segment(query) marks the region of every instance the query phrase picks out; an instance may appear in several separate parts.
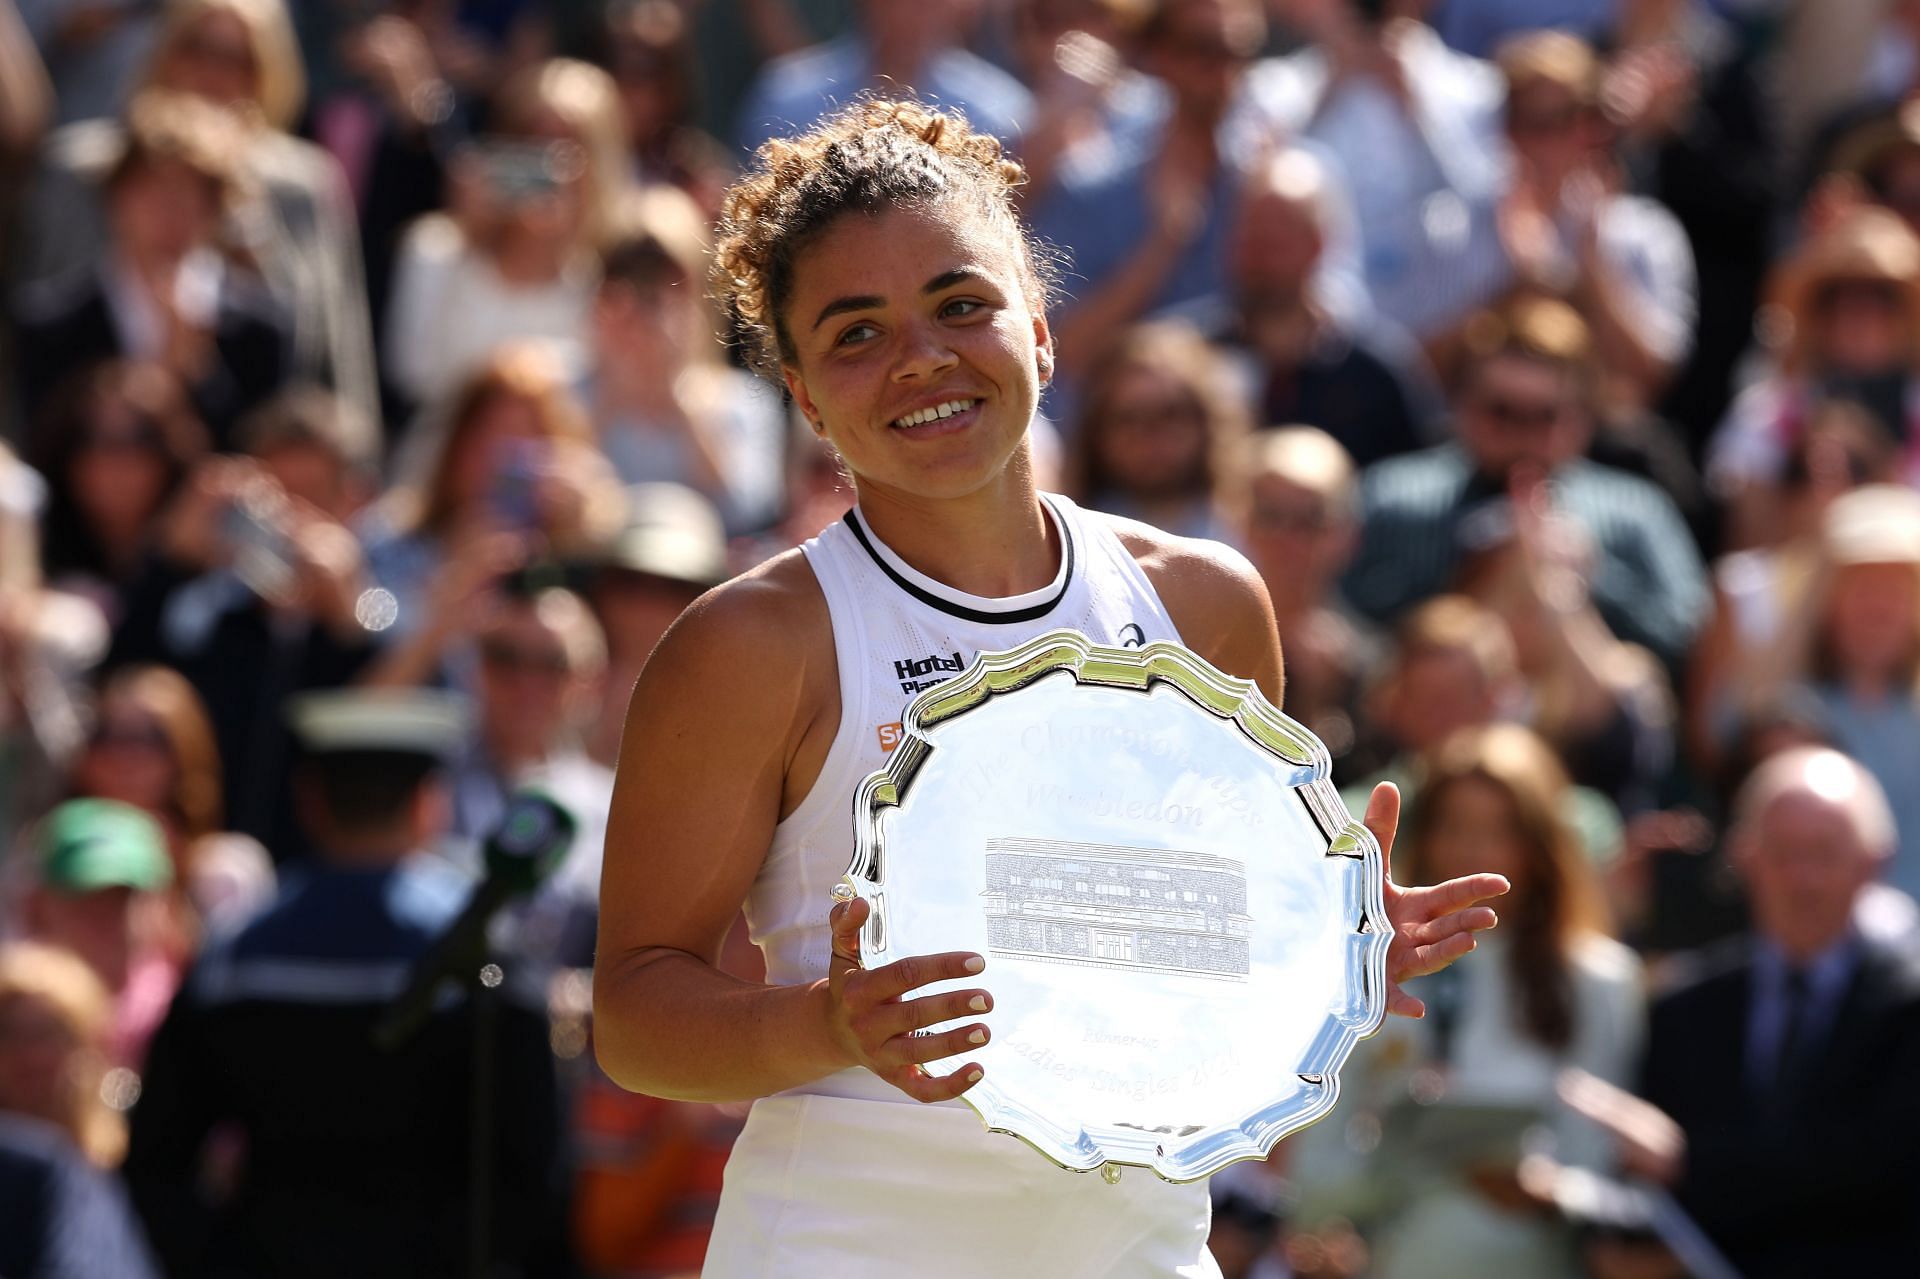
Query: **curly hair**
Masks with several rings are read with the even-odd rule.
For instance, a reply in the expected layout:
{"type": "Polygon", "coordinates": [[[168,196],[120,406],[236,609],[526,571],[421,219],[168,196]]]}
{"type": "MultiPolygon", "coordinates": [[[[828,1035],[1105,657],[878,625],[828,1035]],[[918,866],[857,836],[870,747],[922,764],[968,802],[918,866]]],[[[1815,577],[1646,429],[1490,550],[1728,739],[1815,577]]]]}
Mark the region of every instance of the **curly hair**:
{"type": "Polygon", "coordinates": [[[1018,245],[1018,259],[1032,306],[1043,310],[1055,275],[1051,261],[1022,226],[1012,194],[1025,180],[1025,171],[991,135],[974,131],[961,114],[912,101],[860,99],[800,137],[771,139],[756,152],[756,168],[727,192],[714,258],[713,291],[757,371],[777,381],[781,362],[793,360],[795,351],[781,315],[791,293],[794,261],[809,242],[845,212],[875,214],[895,207],[954,200],[971,206],[1018,245]]]}

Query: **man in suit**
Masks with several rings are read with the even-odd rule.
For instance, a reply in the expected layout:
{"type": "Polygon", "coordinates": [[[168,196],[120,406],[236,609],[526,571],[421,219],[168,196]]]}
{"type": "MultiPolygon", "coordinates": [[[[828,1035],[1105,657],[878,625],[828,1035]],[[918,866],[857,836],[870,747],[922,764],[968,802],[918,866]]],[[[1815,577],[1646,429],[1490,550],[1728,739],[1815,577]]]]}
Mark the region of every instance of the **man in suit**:
{"type": "MultiPolygon", "coordinates": [[[[1910,939],[1865,926],[1859,906],[1894,847],[1894,828],[1885,793],[1860,764],[1828,748],[1804,748],[1781,753],[1761,766],[1737,799],[1729,850],[1748,884],[1753,934],[1705,959],[1654,1004],[1639,1095],[1672,1121],[1623,1096],[1595,1102],[1589,1080],[1569,1099],[1621,1133],[1627,1167],[1668,1185],[1679,1203],[1746,1279],[1823,1274],[1902,1273],[1920,1252],[1920,1026],[1920,960],[1910,939]]],[[[1607,1246],[1596,1273],[1660,1274],[1660,1249],[1607,1246]]]]}

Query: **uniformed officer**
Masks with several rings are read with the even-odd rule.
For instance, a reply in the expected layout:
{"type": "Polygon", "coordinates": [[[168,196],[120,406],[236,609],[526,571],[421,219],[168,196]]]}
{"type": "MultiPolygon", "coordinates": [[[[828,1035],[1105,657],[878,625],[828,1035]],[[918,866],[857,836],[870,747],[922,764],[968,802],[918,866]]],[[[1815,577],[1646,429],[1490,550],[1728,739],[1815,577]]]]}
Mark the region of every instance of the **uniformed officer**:
{"type": "Polygon", "coordinates": [[[295,698],[290,714],[306,754],[295,778],[297,805],[320,856],[289,874],[276,903],[233,935],[213,941],[190,974],[151,1049],[143,1092],[133,1116],[127,1177],[164,1267],[172,1276],[428,1276],[548,1274],[562,1269],[564,1225],[555,1080],[542,1002],[517,996],[511,978],[481,1020],[472,998],[443,999],[403,1044],[381,1047],[373,1030],[469,897],[471,881],[424,850],[445,830],[449,803],[440,768],[466,737],[469,716],[460,700],[443,693],[340,691],[295,698]]]}

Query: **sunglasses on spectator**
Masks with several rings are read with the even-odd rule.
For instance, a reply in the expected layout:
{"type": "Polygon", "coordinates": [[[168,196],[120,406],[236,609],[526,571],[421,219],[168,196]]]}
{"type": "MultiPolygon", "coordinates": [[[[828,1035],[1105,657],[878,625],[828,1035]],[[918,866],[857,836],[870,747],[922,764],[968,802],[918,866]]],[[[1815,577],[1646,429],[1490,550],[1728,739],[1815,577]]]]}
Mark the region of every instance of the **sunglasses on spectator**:
{"type": "Polygon", "coordinates": [[[1327,531],[1333,524],[1323,505],[1302,503],[1288,504],[1268,504],[1254,503],[1249,512],[1249,520],[1252,527],[1261,531],[1298,534],[1317,534],[1327,531]]]}
{"type": "Polygon", "coordinates": [[[1560,419],[1561,405],[1551,401],[1530,401],[1495,395],[1479,399],[1475,406],[1477,412],[1491,421],[1510,428],[1534,430],[1549,428],[1560,419]]]}
{"type": "Polygon", "coordinates": [[[1506,126],[1509,133],[1521,137],[1540,137],[1565,133],[1579,124],[1585,113],[1579,106],[1569,106],[1558,109],[1541,111],[1511,111],[1506,118],[1506,126]]]}
{"type": "Polygon", "coordinates": [[[532,673],[550,677],[563,677],[569,673],[570,665],[565,653],[559,650],[525,646],[498,639],[486,639],[480,643],[481,658],[487,666],[504,673],[532,673]]]}
{"type": "Polygon", "coordinates": [[[1843,304],[1864,304],[1887,310],[1897,309],[1901,303],[1902,290],[1899,285],[1889,281],[1861,279],[1844,279],[1825,282],[1813,294],[1813,306],[1820,310],[1831,310],[1843,304]]]}
{"type": "Polygon", "coordinates": [[[80,451],[119,453],[159,451],[162,441],[158,428],[148,424],[122,428],[110,427],[95,427],[84,432],[79,442],[80,451]]]}
{"type": "Polygon", "coordinates": [[[170,752],[170,743],[163,729],[156,724],[106,721],[96,727],[90,738],[90,744],[97,747],[113,749],[140,749],[170,752]]]}
{"type": "Polygon", "coordinates": [[[199,32],[190,31],[182,35],[173,46],[174,55],[205,63],[219,65],[230,69],[251,71],[255,69],[255,56],[251,47],[245,43],[228,41],[199,32]]]}

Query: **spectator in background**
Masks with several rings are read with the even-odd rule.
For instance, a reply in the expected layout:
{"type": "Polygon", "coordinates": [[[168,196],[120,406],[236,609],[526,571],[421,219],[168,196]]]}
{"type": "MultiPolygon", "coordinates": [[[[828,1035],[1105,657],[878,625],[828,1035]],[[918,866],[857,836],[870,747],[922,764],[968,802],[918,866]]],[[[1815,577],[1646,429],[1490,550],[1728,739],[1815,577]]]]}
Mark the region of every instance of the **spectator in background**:
{"type": "Polygon", "coordinates": [[[161,663],[181,671],[205,703],[226,769],[229,826],[290,858],[302,848],[287,786],[293,744],[276,708],[294,692],[346,683],[371,656],[376,633],[392,622],[398,603],[373,589],[358,540],[347,527],[371,493],[371,460],[363,451],[367,428],[343,401],[315,386],[283,391],[240,425],[241,454],[203,461],[167,510],[115,641],[111,661],[161,663]]]}
{"type": "Polygon", "coordinates": [[[1724,556],[1713,565],[1714,609],[1688,665],[1685,691],[1687,745],[1695,765],[1711,776],[1739,749],[1746,697],[1759,678],[1763,657],[1784,628],[1818,560],[1822,519],[1834,499],[1863,485],[1895,482],[1900,464],[1899,450],[1875,418],[1860,405],[1846,401],[1827,401],[1811,407],[1807,427],[1791,448],[1772,510],[1762,526],[1768,541],[1724,556]]]}
{"type": "MultiPolygon", "coordinates": [[[[375,429],[379,406],[363,269],[353,202],[339,167],[322,149],[293,135],[305,94],[305,78],[284,0],[168,0],[153,52],[135,87],[187,94],[233,110],[243,125],[228,160],[244,185],[230,205],[220,245],[258,272],[283,313],[290,335],[289,374],[331,386],[375,429]]],[[[124,139],[127,126],[116,116],[64,129],[52,135],[25,215],[18,267],[24,280],[49,278],[87,269],[109,238],[110,228],[93,184],[124,139]]]]}
{"type": "Polygon", "coordinates": [[[105,1080],[111,1060],[107,1045],[113,1019],[113,1001],[99,977],[79,955],[58,946],[28,941],[0,942],[0,1115],[38,1120],[58,1129],[91,1164],[103,1170],[117,1169],[125,1154],[127,1136],[125,1119],[110,1102],[105,1080]]]}
{"type": "Polygon", "coordinates": [[[1674,758],[1673,706],[1666,673],[1647,651],[1617,639],[1595,609],[1588,583],[1592,574],[1593,545],[1583,528],[1550,511],[1537,477],[1515,480],[1510,501],[1486,504],[1459,527],[1462,560],[1455,587],[1497,615],[1511,637],[1530,701],[1526,721],[1552,744],[1575,781],[1606,796],[1624,814],[1631,816],[1654,809],[1674,758]]]}
{"type": "MultiPolygon", "coordinates": [[[[1526,694],[1511,635],[1498,616],[1465,596],[1441,594],[1410,611],[1395,630],[1394,647],[1367,696],[1364,748],[1383,762],[1378,773],[1348,785],[1341,791],[1348,804],[1363,803],[1380,781],[1394,782],[1408,805],[1417,802],[1430,759],[1458,734],[1523,717],[1526,694]]],[[[1588,860],[1596,864],[1607,862],[1620,850],[1621,826],[1618,811],[1607,798],[1577,784],[1563,788],[1560,816],[1576,834],[1588,860]]]]}
{"type": "Polygon", "coordinates": [[[734,532],[756,532],[776,521],[781,501],[781,468],[786,415],[780,400],[759,378],[727,364],[704,288],[710,251],[709,230],[691,199],[674,190],[658,189],[632,197],[604,254],[601,281],[593,309],[593,359],[579,394],[593,419],[601,447],[624,484],[667,482],[693,487],[718,506],[734,532]]]}
{"type": "MultiPolygon", "coordinates": [[[[477,729],[449,771],[453,805],[449,832],[471,850],[500,825],[513,791],[528,784],[546,791],[573,815],[578,825],[570,853],[534,898],[519,942],[530,955],[576,968],[591,968],[594,918],[597,912],[600,855],[612,790],[612,769],[587,757],[581,747],[597,701],[606,693],[607,645],[599,624],[580,597],[565,589],[551,587],[522,594],[507,593],[478,630],[477,729]]],[[[471,869],[481,870],[476,853],[471,869]]]]}
{"type": "Polygon", "coordinates": [[[1828,399],[1853,400],[1866,408],[1901,449],[1901,474],[1911,481],[1920,480],[1920,312],[1920,239],[1894,214],[1870,205],[1844,210],[1832,225],[1816,232],[1777,270],[1771,287],[1782,337],[1769,374],[1742,392],[1713,437],[1708,457],[1709,479],[1728,506],[1728,540],[1735,549],[1764,540],[1789,451],[1804,430],[1814,406],[1828,399]]]}
{"type": "Polygon", "coordinates": [[[1358,537],[1357,478],[1352,460],[1333,437],[1313,426],[1291,426],[1254,433],[1238,465],[1246,474],[1245,500],[1235,517],[1235,542],[1244,548],[1267,587],[1287,664],[1286,711],[1325,743],[1343,781],[1357,738],[1360,694],[1379,655],[1377,638],[1344,608],[1335,589],[1358,537]]]}
{"type": "Polygon", "coordinates": [[[616,761],[631,693],[646,660],[665,631],[694,600],[729,576],[724,531],[717,510],[698,492],[668,483],[649,483],[629,489],[630,521],[593,565],[586,594],[605,634],[607,657],[604,697],[587,737],[586,748],[589,757],[610,769],[616,761]]]}
{"type": "Polygon", "coordinates": [[[1247,398],[1261,424],[1297,423],[1318,427],[1333,436],[1362,468],[1382,458],[1416,449],[1434,440],[1443,406],[1419,348],[1388,321],[1345,318],[1320,296],[1319,269],[1336,228],[1334,181],[1324,162],[1311,151],[1289,146],[1256,163],[1240,190],[1229,248],[1230,294],[1221,301],[1227,311],[1208,326],[1208,335],[1231,350],[1247,382],[1247,398]]]}
{"type": "MultiPolygon", "coordinates": [[[[1087,282],[1053,322],[1056,340],[1082,362],[1098,359],[1121,331],[1145,315],[1229,293],[1227,257],[1235,190],[1285,134],[1260,108],[1252,91],[1249,73],[1268,33],[1258,0],[1171,0],[1155,9],[1138,34],[1136,61],[1160,83],[1150,109],[1059,159],[1054,186],[1032,202],[1026,212],[1040,238],[1070,250],[1073,274],[1087,282]]],[[[1341,217],[1338,232],[1329,236],[1317,279],[1318,301],[1345,317],[1367,313],[1351,221],[1341,217]]],[[[1325,207],[1344,213],[1348,202],[1329,191],[1325,207]]]]}
{"type": "Polygon", "coordinates": [[[153,1274],[139,1227],[117,1182],[107,1171],[118,1166],[126,1145],[126,1123],[106,1099],[104,1036],[110,1013],[109,997],[84,962],[64,950],[27,942],[0,943],[0,1273],[49,1279],[146,1279],[153,1274]]]}
{"type": "Polygon", "coordinates": [[[237,270],[217,251],[216,236],[223,214],[235,199],[244,134],[231,112],[184,94],[153,91],[133,103],[124,148],[103,181],[107,236],[101,250],[70,274],[39,282],[22,292],[16,310],[22,400],[30,417],[43,411],[52,391],[75,372],[103,359],[122,358],[161,364],[185,386],[216,447],[225,448],[237,419],[277,388],[288,371],[289,331],[278,307],[253,278],[237,270]]]}
{"type": "Polygon", "coordinates": [[[1757,706],[1789,684],[1804,684],[1818,701],[1833,744],[1859,761],[1885,789],[1892,802],[1897,839],[1885,864],[1887,880],[1910,895],[1920,897],[1920,789],[1912,784],[1914,763],[1920,756],[1920,495],[1905,487],[1870,484],[1834,499],[1823,517],[1819,553],[1801,593],[1756,669],[1749,695],[1757,706]]]}
{"type": "Polygon", "coordinates": [[[1237,460],[1251,426],[1240,404],[1231,396],[1221,357],[1190,327],[1170,324],[1142,326],[1126,333],[1088,375],[1079,424],[1073,435],[1069,489],[1083,505],[1150,524],[1180,536],[1231,539],[1230,514],[1239,501],[1237,460]]]}
{"type": "Polygon", "coordinates": [[[1569,307],[1549,299],[1526,299],[1468,326],[1469,350],[1455,398],[1455,442],[1380,463],[1363,479],[1363,534],[1360,550],[1345,580],[1345,594],[1364,615],[1385,623],[1455,579],[1460,558],[1462,526],[1477,509],[1520,490],[1545,493],[1551,509],[1582,529],[1593,545],[1591,592],[1594,605],[1616,637],[1646,647],[1671,671],[1688,651],[1707,604],[1703,569],[1690,535],[1667,495],[1637,476],[1582,460],[1590,434],[1591,347],[1587,327],[1569,307]]]}
{"type": "Polygon", "coordinates": [[[927,0],[904,5],[895,0],[857,0],[858,30],[838,38],[776,59],[763,67],[738,110],[736,140],[742,152],[751,153],[768,139],[803,131],[834,109],[849,104],[865,90],[885,88],[963,113],[974,129],[996,136],[1011,147],[1033,122],[1033,100],[1017,80],[963,48],[970,6],[966,0],[927,0]]]}
{"type": "Polygon", "coordinates": [[[1518,37],[1501,47],[1496,61],[1506,85],[1504,125],[1513,167],[1498,206],[1480,223],[1481,245],[1499,258],[1491,268],[1492,294],[1517,286],[1569,298],[1592,329],[1599,375],[1598,400],[1609,410],[1643,411],[1653,404],[1689,351],[1698,308],[1692,251],[1678,221],[1656,201],[1614,189],[1619,181],[1608,156],[1611,129],[1599,110],[1602,68],[1591,47],[1563,31],[1543,31],[1518,37]]]}
{"type": "Polygon", "coordinates": [[[127,593],[137,579],[161,513],[206,448],[205,433],[174,378],[158,367],[116,361],[97,365],[77,376],[58,394],[36,426],[31,456],[48,485],[48,499],[40,544],[42,569],[48,585],[89,598],[112,624],[124,615],[127,593]]]}
{"type": "Polygon", "coordinates": [[[573,371],[584,364],[599,245],[616,215],[618,200],[629,180],[628,146],[617,88],[606,72],[583,62],[555,58],[528,68],[502,86],[493,104],[493,133],[462,151],[454,166],[447,212],[425,216],[408,231],[398,251],[385,336],[385,366],[397,389],[414,404],[428,404],[446,395],[505,342],[540,338],[553,344],[573,371]]]}
{"type": "Polygon", "coordinates": [[[129,805],[106,799],[75,799],[56,807],[38,823],[31,837],[33,867],[17,911],[23,937],[69,950],[84,961],[112,999],[112,1014],[102,1042],[110,1064],[138,1069],[179,982],[184,957],[167,952],[164,892],[175,880],[163,833],[151,816],[129,805]]]}
{"type": "MultiPolygon", "coordinates": [[[[1702,956],[1654,1004],[1638,1090],[1644,1102],[1588,1081],[1569,1089],[1570,1099],[1615,1130],[1628,1168],[1666,1186],[1738,1272],[1752,1279],[1897,1271],[1920,1249],[1920,1220],[1909,1210],[1920,1190],[1920,1109],[1910,1084],[1920,1068],[1920,967],[1909,944],[1862,931],[1855,922],[1860,896],[1880,873],[1896,839],[1885,796],[1870,775],[1843,754],[1818,748],[1786,751],[1763,764],[1739,794],[1731,836],[1733,856],[1747,884],[1753,915],[1752,935],[1702,956]]],[[[1611,1246],[1594,1257],[1601,1279],[1685,1273],[1658,1244],[1611,1246]]]]}
{"type": "Polygon", "coordinates": [[[295,784],[320,857],[245,927],[218,940],[195,966],[153,1044],[132,1122],[125,1175],[169,1276],[351,1273],[377,1279],[458,1273],[471,1257],[496,1276],[567,1273],[555,1247],[562,1225],[555,1084],[543,1003],[526,999],[523,966],[509,957],[489,1018],[479,1022],[472,995],[435,1003],[413,1034],[390,1050],[377,1045],[374,1033],[416,964],[452,922],[465,899],[465,877],[423,851],[443,832],[450,800],[437,770],[468,732],[458,699],[416,691],[383,696],[361,692],[308,694],[290,709],[309,755],[295,784]],[[225,1130],[239,1134],[245,1164],[223,1185],[197,1175],[209,1144],[225,1130]],[[493,1116],[491,1148],[476,1151],[469,1120],[476,1103],[493,1116]],[[476,1101],[476,1043],[486,1036],[493,1093],[476,1101]],[[475,1166],[488,1168],[487,1217],[475,1219],[471,1187],[475,1166]]]}
{"type": "Polygon", "coordinates": [[[733,177],[733,162],[722,144],[697,126],[700,70],[694,50],[688,8],[676,0],[640,0],[642,2],[604,5],[605,62],[618,88],[630,150],[633,179],[642,188],[665,184],[686,192],[709,221],[717,220],[725,187],[733,177]]]}
{"type": "Polygon", "coordinates": [[[595,442],[591,425],[569,393],[566,368],[547,347],[523,345],[501,348],[451,396],[437,440],[425,440],[417,479],[400,481],[360,522],[369,569],[377,585],[391,594],[397,610],[383,652],[361,676],[366,682],[406,686],[449,675],[466,686],[474,676],[471,632],[502,577],[537,558],[578,558],[604,542],[624,522],[624,492],[595,442]],[[454,670],[443,670],[442,660],[451,656],[454,670]]]}
{"type": "Polygon", "coordinates": [[[1029,177],[1020,199],[1030,204],[1051,186],[1058,162],[1067,154],[1110,144],[1119,133],[1146,124],[1159,109],[1158,91],[1152,80],[1131,64],[1141,27],[1154,7],[1139,0],[1016,0],[999,14],[1010,29],[1003,33],[1010,66],[1034,95],[1033,117],[1021,140],[1020,159],[1029,177]]]}
{"type": "Polygon", "coordinates": [[[1496,202],[1504,168],[1498,119],[1505,91],[1497,70],[1486,62],[1454,52],[1418,20],[1429,0],[1287,0],[1279,6],[1282,22],[1311,42],[1311,48],[1265,64],[1254,75],[1253,92],[1274,123],[1331,150],[1348,179],[1363,242],[1365,285],[1380,311],[1422,339],[1449,330],[1488,296],[1484,274],[1467,255],[1473,218],[1496,202]]]}
{"type": "Polygon", "coordinates": [[[1374,1115],[1383,1156],[1358,1179],[1340,1125],[1320,1125],[1293,1152],[1303,1225],[1332,1212],[1355,1219],[1372,1246],[1371,1276],[1458,1279],[1491,1274],[1572,1279],[1583,1274],[1571,1228],[1528,1207],[1519,1187],[1519,1127],[1502,1143],[1467,1137],[1455,1151],[1420,1150],[1416,1128],[1431,1117],[1420,1103],[1505,1108],[1548,1129],[1560,1164],[1599,1168],[1613,1163],[1608,1136],[1558,1100],[1555,1081],[1569,1065],[1621,1086],[1630,1078],[1644,1031],[1640,967],[1632,953],[1611,939],[1597,877],[1562,818],[1568,783],[1548,744],[1524,728],[1505,724],[1453,737],[1432,756],[1394,863],[1410,883],[1431,883],[1466,870],[1496,870],[1513,884],[1502,914],[1503,935],[1487,939],[1448,975],[1422,983],[1428,1017],[1389,1027],[1358,1050],[1342,1074],[1343,1103],[1374,1115]]]}

